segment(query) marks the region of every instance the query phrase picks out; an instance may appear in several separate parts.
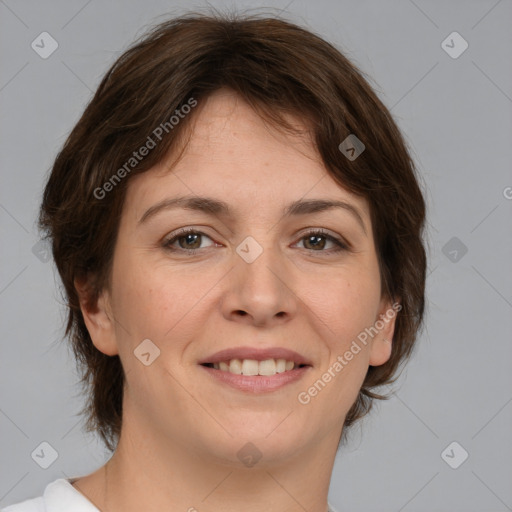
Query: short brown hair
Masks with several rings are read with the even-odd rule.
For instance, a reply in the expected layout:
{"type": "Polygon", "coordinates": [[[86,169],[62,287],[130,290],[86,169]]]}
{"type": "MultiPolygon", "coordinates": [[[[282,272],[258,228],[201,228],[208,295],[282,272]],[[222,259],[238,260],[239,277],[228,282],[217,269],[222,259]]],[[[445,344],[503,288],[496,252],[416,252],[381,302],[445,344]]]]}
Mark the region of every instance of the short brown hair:
{"type": "Polygon", "coordinates": [[[162,22],[124,53],[109,69],[55,161],[44,192],[39,223],[52,242],[53,256],[64,286],[68,311],[66,333],[71,341],[88,400],[82,412],[87,415],[87,430],[98,432],[109,449],[115,450],[121,430],[124,375],[119,356],[108,356],[95,349],[85,325],[74,280],[85,280],[89,285],[88,302],[94,304],[102,290],[109,285],[113,253],[127,185],[133,176],[146,171],[166,157],[194,116],[193,111],[171,129],[169,119],[192,98],[199,102],[221,87],[233,89],[264,118],[285,129],[291,129],[284,116],[291,114],[307,123],[311,128],[314,142],[328,172],[341,186],[368,200],[381,276],[382,294],[401,303],[402,308],[397,316],[391,357],[384,365],[369,368],[358,397],[346,417],[345,428],[370,411],[373,399],[388,398],[371,390],[396,379],[397,369],[410,355],[423,320],[426,257],[422,239],[425,215],[425,205],[412,160],[396,124],[363,75],[340,51],[312,32],[282,19],[272,17],[191,13],[162,22]],[[112,178],[143,144],[159,125],[166,122],[168,128],[154,149],[113,183],[112,178]],[[338,147],[351,133],[365,144],[365,150],[357,159],[349,160],[338,147]]]}

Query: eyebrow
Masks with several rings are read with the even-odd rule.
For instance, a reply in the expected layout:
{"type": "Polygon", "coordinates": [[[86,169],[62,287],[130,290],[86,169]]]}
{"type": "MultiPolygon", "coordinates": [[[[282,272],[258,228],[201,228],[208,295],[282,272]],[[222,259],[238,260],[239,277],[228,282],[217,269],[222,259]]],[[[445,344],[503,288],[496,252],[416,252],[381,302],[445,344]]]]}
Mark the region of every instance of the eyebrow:
{"type": "MultiPolygon", "coordinates": [[[[166,210],[180,208],[189,210],[202,212],[219,217],[233,217],[234,213],[229,205],[223,201],[208,197],[186,196],[184,197],[168,198],[152,206],[143,214],[138,223],[140,225],[161,211],[166,210]]],[[[350,212],[356,219],[361,226],[366,235],[366,230],[361,213],[354,205],[340,200],[314,199],[307,200],[298,200],[291,203],[284,209],[283,214],[284,217],[298,216],[326,211],[338,208],[350,212]]]]}

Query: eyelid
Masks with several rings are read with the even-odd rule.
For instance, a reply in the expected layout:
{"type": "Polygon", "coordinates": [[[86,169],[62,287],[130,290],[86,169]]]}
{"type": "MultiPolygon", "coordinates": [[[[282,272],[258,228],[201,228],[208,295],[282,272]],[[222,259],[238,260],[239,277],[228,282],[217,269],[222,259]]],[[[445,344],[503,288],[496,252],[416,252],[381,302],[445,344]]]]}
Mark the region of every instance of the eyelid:
{"type": "MultiPolygon", "coordinates": [[[[194,226],[187,226],[172,232],[168,235],[164,237],[161,243],[162,247],[170,251],[180,253],[184,255],[190,255],[202,250],[209,249],[212,247],[221,245],[210,236],[199,228],[194,226]],[[210,247],[191,249],[176,248],[172,247],[171,243],[175,243],[178,239],[191,233],[196,234],[210,239],[213,243],[210,247]]],[[[317,250],[303,248],[309,253],[318,253],[319,256],[336,254],[343,251],[353,251],[352,246],[346,239],[324,228],[316,227],[310,227],[302,229],[293,245],[301,242],[306,236],[319,235],[334,243],[335,247],[327,250],[317,250]]]]}
{"type": "MultiPolygon", "coordinates": [[[[162,240],[161,245],[165,248],[174,249],[170,247],[170,243],[175,241],[181,237],[185,236],[191,233],[201,235],[201,237],[206,237],[210,239],[213,243],[214,246],[219,244],[210,236],[199,228],[192,226],[188,226],[186,227],[178,229],[165,236],[162,240]]],[[[175,249],[176,251],[189,252],[194,252],[200,249],[189,249],[191,250],[183,249],[175,249]]]]}
{"type": "MultiPolygon", "coordinates": [[[[344,238],[330,231],[325,228],[315,227],[310,227],[299,233],[299,237],[296,243],[300,241],[305,237],[309,235],[320,235],[330,240],[337,245],[338,250],[352,251],[352,247],[350,243],[344,238]]],[[[327,254],[336,252],[340,252],[335,249],[323,251],[309,251],[312,252],[325,253],[327,254]]]]}

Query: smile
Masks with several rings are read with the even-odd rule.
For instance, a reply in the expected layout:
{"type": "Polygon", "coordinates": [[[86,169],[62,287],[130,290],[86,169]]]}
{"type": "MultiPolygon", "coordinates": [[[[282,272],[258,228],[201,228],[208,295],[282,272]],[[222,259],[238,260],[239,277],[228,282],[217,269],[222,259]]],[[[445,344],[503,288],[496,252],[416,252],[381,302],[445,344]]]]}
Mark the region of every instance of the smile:
{"type": "Polygon", "coordinates": [[[204,370],[213,382],[229,386],[238,390],[250,393],[262,393],[274,391],[299,380],[313,368],[312,361],[305,356],[293,350],[283,347],[262,347],[239,346],[225,349],[209,355],[198,361],[199,367],[204,370]]]}
{"type": "Polygon", "coordinates": [[[237,358],[226,361],[221,361],[217,363],[206,363],[205,365],[220,371],[229,372],[233,374],[242,375],[254,376],[258,375],[263,376],[271,376],[305,366],[285,359],[267,359],[262,361],[258,361],[253,359],[235,359],[237,358]]]}
{"type": "Polygon", "coordinates": [[[272,360],[257,361],[248,359],[242,360],[235,359],[227,362],[211,363],[205,363],[198,366],[204,369],[212,381],[218,383],[223,386],[226,385],[240,391],[255,394],[272,392],[298,381],[303,378],[306,373],[310,371],[312,367],[308,365],[298,365],[290,361],[282,360],[272,360]],[[282,369],[284,363],[285,371],[277,371],[282,369]]]}

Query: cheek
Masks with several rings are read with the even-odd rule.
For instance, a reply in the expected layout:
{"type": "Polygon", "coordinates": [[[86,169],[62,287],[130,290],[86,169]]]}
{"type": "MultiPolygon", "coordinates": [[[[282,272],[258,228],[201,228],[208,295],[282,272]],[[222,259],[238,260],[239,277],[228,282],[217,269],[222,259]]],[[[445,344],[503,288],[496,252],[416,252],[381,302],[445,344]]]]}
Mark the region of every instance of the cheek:
{"type": "MultiPolygon", "coordinates": [[[[207,290],[213,287],[218,278],[192,268],[173,268],[164,262],[149,264],[143,260],[143,255],[139,258],[126,256],[118,258],[113,276],[113,307],[116,317],[125,326],[131,340],[131,344],[137,343],[144,339],[149,338],[160,344],[170,338],[177,343],[177,332],[181,336],[190,324],[202,325],[192,321],[201,309],[200,305],[207,290]]],[[[125,339],[127,333],[119,332],[125,339]]]]}
{"type": "Polygon", "coordinates": [[[156,339],[157,330],[150,327],[158,325],[158,319],[163,317],[163,310],[168,308],[164,283],[158,279],[154,272],[143,266],[127,251],[119,251],[114,260],[114,268],[112,278],[112,308],[116,319],[126,329],[116,329],[116,335],[121,337],[125,343],[134,344],[144,338],[156,339]]]}
{"type": "Polygon", "coordinates": [[[379,274],[366,266],[359,270],[352,267],[350,272],[341,272],[334,278],[316,281],[323,284],[323,294],[317,287],[310,286],[310,300],[306,303],[320,320],[315,326],[315,330],[322,341],[328,355],[320,372],[320,378],[317,386],[313,383],[314,389],[310,389],[311,392],[321,394],[321,398],[317,401],[317,405],[336,409],[343,416],[356,399],[369,367],[370,346],[358,340],[358,336],[374,323],[380,303],[380,287],[379,274]]]}
{"type": "Polygon", "coordinates": [[[380,302],[380,284],[378,272],[352,268],[349,271],[330,276],[324,279],[316,279],[314,285],[309,284],[308,289],[305,282],[302,290],[309,290],[304,293],[304,301],[320,320],[319,325],[325,335],[331,350],[344,351],[359,334],[375,322],[380,302]]]}

